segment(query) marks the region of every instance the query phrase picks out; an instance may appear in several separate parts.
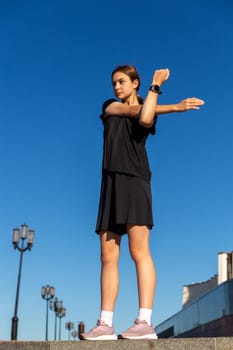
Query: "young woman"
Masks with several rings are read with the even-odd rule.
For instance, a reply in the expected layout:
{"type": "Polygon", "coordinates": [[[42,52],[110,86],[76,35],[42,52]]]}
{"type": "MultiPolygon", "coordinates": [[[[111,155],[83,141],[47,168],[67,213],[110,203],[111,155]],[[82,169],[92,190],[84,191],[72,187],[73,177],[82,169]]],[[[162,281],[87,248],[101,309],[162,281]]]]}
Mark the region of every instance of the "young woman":
{"type": "Polygon", "coordinates": [[[137,279],[139,310],[133,326],[120,334],[117,338],[136,339],[156,339],[157,336],[151,323],[151,318],[156,280],[156,274],[149,246],[149,236],[153,223],[151,189],[150,185],[151,173],[145,146],[148,135],[155,134],[155,126],[158,115],[166,113],[181,112],[199,108],[204,102],[196,98],[188,98],[176,104],[170,105],[157,105],[158,96],[161,92],[160,87],[169,77],[169,69],[156,70],[153,74],[152,83],[144,102],[138,94],[140,83],[140,78],[135,67],[130,65],[116,67],[112,73],[112,84],[114,93],[117,98],[108,100],[104,103],[101,116],[104,127],[104,135],[102,181],[96,231],[99,235],[101,247],[101,311],[97,325],[88,332],[81,335],[81,339],[92,340],[104,340],[117,339],[112,323],[114,309],[118,292],[118,262],[122,235],[127,234],[130,254],[135,264],[137,279]]]}

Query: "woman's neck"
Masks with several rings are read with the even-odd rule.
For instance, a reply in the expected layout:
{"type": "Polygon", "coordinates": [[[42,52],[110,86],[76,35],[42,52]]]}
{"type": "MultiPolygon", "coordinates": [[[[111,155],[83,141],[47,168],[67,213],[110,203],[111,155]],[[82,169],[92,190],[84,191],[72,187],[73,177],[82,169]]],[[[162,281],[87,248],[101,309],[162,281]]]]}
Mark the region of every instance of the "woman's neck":
{"type": "Polygon", "coordinates": [[[124,101],[122,102],[125,103],[129,105],[139,105],[138,99],[136,94],[130,96],[124,101]]]}

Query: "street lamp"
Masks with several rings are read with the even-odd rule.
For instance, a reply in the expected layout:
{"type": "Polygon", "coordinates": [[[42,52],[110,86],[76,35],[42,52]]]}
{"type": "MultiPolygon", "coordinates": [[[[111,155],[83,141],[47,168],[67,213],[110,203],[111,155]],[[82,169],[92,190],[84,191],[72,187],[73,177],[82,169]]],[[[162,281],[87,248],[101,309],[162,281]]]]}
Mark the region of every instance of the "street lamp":
{"type": "Polygon", "coordinates": [[[17,228],[13,228],[13,239],[12,241],[14,249],[16,249],[20,251],[20,257],[18,275],[17,283],[16,296],[15,302],[14,315],[12,319],[11,338],[11,340],[17,340],[18,324],[18,315],[17,317],[18,307],[19,294],[20,286],[21,274],[22,268],[23,254],[26,250],[30,251],[33,245],[34,237],[34,230],[28,228],[27,224],[23,224],[22,226],[21,224],[21,230],[17,228]],[[27,245],[25,248],[24,243],[24,242],[27,238],[27,245]],[[21,240],[21,245],[19,248],[19,243],[21,240]]]}
{"type": "Polygon", "coordinates": [[[54,336],[54,340],[58,339],[57,338],[57,315],[59,303],[60,303],[57,297],[53,300],[50,300],[50,310],[54,311],[55,315],[55,323],[54,336]]]}
{"type": "Polygon", "coordinates": [[[78,336],[78,331],[76,330],[77,331],[73,330],[71,333],[71,335],[74,339],[75,341],[78,336]]]}
{"type": "Polygon", "coordinates": [[[41,294],[42,298],[46,300],[46,325],[45,336],[45,340],[48,341],[48,304],[49,300],[53,299],[55,295],[55,288],[51,286],[47,285],[44,288],[44,285],[41,289],[41,294]]]}
{"type": "Polygon", "coordinates": [[[62,306],[63,307],[59,308],[57,316],[59,319],[59,340],[61,340],[61,319],[66,316],[66,308],[65,308],[62,306]]]}
{"type": "Polygon", "coordinates": [[[55,302],[50,301],[50,309],[54,311],[55,313],[55,329],[54,340],[56,340],[57,336],[57,318],[59,318],[59,340],[61,340],[61,318],[65,317],[66,315],[66,308],[63,307],[63,301],[60,300],[60,302],[56,297],[54,301],[55,302]]]}
{"type": "Polygon", "coordinates": [[[70,340],[70,332],[74,327],[74,323],[73,323],[69,321],[69,323],[68,321],[65,325],[65,327],[68,331],[68,340],[70,340]]]}

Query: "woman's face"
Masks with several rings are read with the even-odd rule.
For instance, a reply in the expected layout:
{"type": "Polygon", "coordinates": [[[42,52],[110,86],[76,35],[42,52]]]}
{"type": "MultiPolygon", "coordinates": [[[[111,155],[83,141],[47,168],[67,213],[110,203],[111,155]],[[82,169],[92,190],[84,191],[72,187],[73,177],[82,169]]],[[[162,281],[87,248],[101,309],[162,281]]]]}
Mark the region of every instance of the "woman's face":
{"type": "Polygon", "coordinates": [[[126,101],[131,95],[136,94],[136,90],[138,85],[138,80],[136,79],[132,82],[129,76],[124,73],[120,72],[115,72],[112,78],[112,83],[115,96],[119,99],[123,101],[126,101]]]}

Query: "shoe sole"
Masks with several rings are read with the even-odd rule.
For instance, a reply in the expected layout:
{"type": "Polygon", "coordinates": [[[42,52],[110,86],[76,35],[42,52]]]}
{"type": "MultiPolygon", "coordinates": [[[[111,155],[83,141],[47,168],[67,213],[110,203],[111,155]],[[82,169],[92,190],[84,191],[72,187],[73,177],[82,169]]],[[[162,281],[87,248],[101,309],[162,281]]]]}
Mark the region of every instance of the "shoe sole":
{"type": "Polygon", "coordinates": [[[101,335],[103,336],[91,337],[83,337],[82,335],[81,340],[87,340],[91,341],[100,340],[117,340],[117,336],[115,335],[101,335]]]}
{"type": "Polygon", "coordinates": [[[125,339],[134,340],[149,339],[154,340],[158,339],[158,338],[156,334],[147,334],[149,335],[137,336],[126,336],[118,335],[118,339],[125,339]]]}

